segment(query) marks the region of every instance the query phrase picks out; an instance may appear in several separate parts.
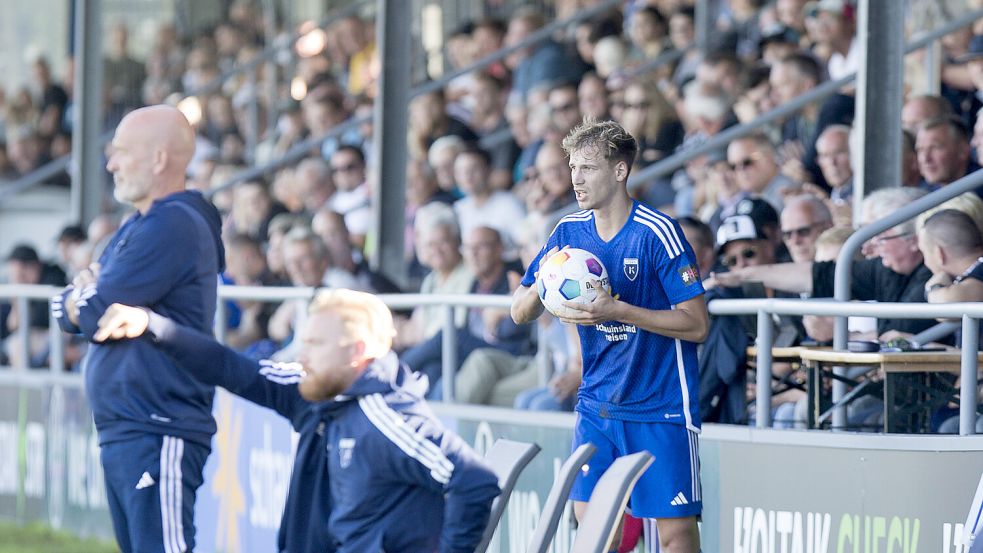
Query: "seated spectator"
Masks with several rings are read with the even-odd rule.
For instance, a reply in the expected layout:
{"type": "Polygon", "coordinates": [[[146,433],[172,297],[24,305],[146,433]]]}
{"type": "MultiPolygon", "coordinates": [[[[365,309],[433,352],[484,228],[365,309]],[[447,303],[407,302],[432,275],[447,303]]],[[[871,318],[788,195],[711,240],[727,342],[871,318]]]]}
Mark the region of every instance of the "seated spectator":
{"type": "MultiPolygon", "coordinates": [[[[0,352],[5,354],[11,365],[19,367],[39,367],[44,365],[48,344],[49,309],[47,301],[31,301],[28,305],[28,313],[22,313],[16,303],[0,302],[0,352]],[[29,351],[24,352],[16,334],[24,325],[29,328],[29,351]]],[[[67,284],[65,272],[56,265],[43,262],[34,248],[25,244],[19,244],[12,249],[6,260],[6,270],[10,284],[63,286],[67,284]]]]}
{"type": "Polygon", "coordinates": [[[848,204],[852,201],[853,187],[853,173],[850,155],[850,140],[851,128],[845,125],[831,125],[820,134],[816,142],[817,161],[825,181],[830,188],[829,197],[835,203],[848,204]]]}
{"type": "Polygon", "coordinates": [[[454,170],[455,180],[465,196],[453,204],[463,235],[469,235],[472,229],[482,226],[494,228],[500,232],[505,243],[507,253],[513,252],[516,243],[513,235],[515,222],[522,220],[525,215],[525,209],[517,198],[509,192],[492,189],[489,182],[490,170],[490,156],[483,150],[472,147],[460,152],[455,160],[454,170]]]}
{"type": "Polygon", "coordinates": [[[548,223],[556,223],[560,218],[573,212],[579,210],[573,191],[570,170],[567,157],[559,143],[547,142],[539,150],[536,159],[534,178],[529,180],[525,190],[515,192],[525,197],[525,204],[528,212],[545,216],[548,223]]]}
{"type": "Polygon", "coordinates": [[[763,29],[758,45],[761,54],[760,58],[763,63],[769,66],[778,61],[794,53],[800,49],[800,34],[795,30],[782,23],[777,22],[763,29]]]}
{"type": "MultiPolygon", "coordinates": [[[[744,424],[747,419],[747,403],[746,393],[747,371],[746,348],[753,343],[754,331],[747,322],[736,316],[713,316],[711,320],[707,339],[702,345],[699,356],[701,381],[700,386],[700,407],[702,420],[709,422],[744,424]]],[[[750,215],[734,215],[724,220],[717,232],[717,248],[722,264],[732,270],[771,263],[774,259],[774,244],[767,238],[762,227],[750,215]]],[[[707,282],[707,299],[726,299],[747,297],[740,288],[720,288],[711,280],[707,282]]],[[[699,238],[700,234],[705,235],[708,229],[696,227],[697,240],[692,244],[698,259],[706,256],[706,238],[699,238]]],[[[701,271],[708,271],[712,268],[701,266],[701,271]]],[[[713,251],[712,241],[708,248],[713,251]]]]}
{"type": "Polygon", "coordinates": [[[946,185],[980,168],[972,159],[968,133],[962,122],[952,117],[933,119],[923,122],[918,130],[916,138],[916,149],[920,173],[926,182],[925,188],[931,191],[946,185]]]}
{"type": "Polygon", "coordinates": [[[588,72],[583,77],[578,86],[578,103],[581,114],[585,117],[590,117],[598,121],[602,121],[610,118],[608,92],[604,81],[595,72],[588,72]]]}
{"type": "MultiPolygon", "coordinates": [[[[493,347],[514,355],[527,354],[531,345],[529,327],[516,325],[505,310],[486,308],[469,308],[466,326],[456,328],[457,360],[462,361],[473,351],[479,348],[493,347]]],[[[475,276],[469,294],[495,294],[506,295],[511,292],[505,268],[503,244],[499,232],[489,227],[478,226],[473,228],[468,234],[463,247],[465,267],[475,276]]],[[[442,370],[442,346],[443,328],[430,338],[404,352],[401,359],[416,371],[427,375],[432,383],[430,397],[437,399],[442,397],[440,385],[442,370]]]]}
{"type": "MultiPolygon", "coordinates": [[[[485,140],[501,136],[508,131],[508,122],[504,114],[505,104],[504,86],[501,80],[486,73],[477,73],[474,79],[471,96],[473,103],[471,125],[480,139],[485,140]]],[[[512,188],[512,170],[520,150],[515,141],[509,135],[503,138],[496,138],[486,147],[491,157],[491,169],[490,181],[493,188],[501,190],[512,188]]]]}
{"type": "MultiPolygon", "coordinates": [[[[925,263],[934,273],[925,286],[926,298],[929,303],[954,302],[983,302],[983,238],[971,217],[961,211],[947,209],[936,212],[925,220],[918,233],[919,246],[925,257],[925,263]]],[[[939,433],[958,433],[959,417],[954,416],[939,426],[939,433]]],[[[983,416],[979,416],[976,427],[978,433],[983,426],[983,416]]]]}
{"type": "Polygon", "coordinates": [[[473,142],[478,139],[478,135],[462,121],[448,114],[446,110],[446,102],[443,89],[439,89],[414,97],[410,102],[409,107],[408,126],[409,154],[413,157],[422,158],[437,139],[444,136],[453,135],[461,137],[464,141],[473,142]]]}
{"type": "Polygon", "coordinates": [[[810,36],[815,40],[817,48],[830,54],[827,65],[827,69],[830,79],[835,80],[840,79],[858,71],[861,53],[861,47],[855,37],[856,31],[856,8],[851,0],[820,0],[809,5],[807,16],[815,19],[814,24],[808,27],[810,36]]]}
{"type": "MultiPolygon", "coordinates": [[[[628,28],[628,36],[631,42],[631,49],[629,55],[629,60],[636,64],[646,61],[655,59],[664,52],[669,51],[672,47],[668,37],[668,22],[661,12],[654,7],[646,6],[632,13],[628,28]]],[[[669,69],[668,63],[663,69],[669,69]]]]}
{"type": "Polygon", "coordinates": [[[331,267],[328,279],[336,283],[349,282],[351,289],[374,293],[401,293],[400,289],[383,275],[371,269],[360,251],[353,247],[342,215],[325,206],[316,213],[311,222],[311,230],[322,239],[326,248],[331,267]]]}
{"type": "Polygon", "coordinates": [[[637,79],[626,86],[624,92],[624,110],[619,121],[622,125],[639,143],[638,158],[634,167],[641,169],[669,155],[682,143],[685,133],[684,129],[671,105],[665,99],[654,82],[637,79]]]}
{"type": "Polygon", "coordinates": [[[811,195],[800,195],[788,199],[780,216],[782,238],[793,262],[805,262],[815,260],[817,241],[820,234],[833,226],[831,213],[823,201],[811,195]]]}
{"type": "Polygon", "coordinates": [[[344,216],[346,226],[349,232],[352,245],[360,250],[364,248],[366,235],[371,223],[371,206],[370,191],[366,176],[366,166],[364,154],[360,148],[353,146],[340,146],[331,157],[330,165],[336,192],[326,203],[330,208],[344,216]]]}
{"type": "MultiPolygon", "coordinates": [[[[223,283],[241,286],[270,286],[273,282],[267,269],[266,259],[259,241],[245,234],[239,234],[225,239],[226,271],[223,275],[223,283]]],[[[228,314],[226,333],[224,341],[231,348],[242,351],[259,342],[268,338],[268,327],[270,319],[276,309],[276,303],[245,300],[225,300],[228,314]]]]}
{"type": "Polygon", "coordinates": [[[913,135],[917,135],[922,124],[927,121],[937,119],[943,119],[954,115],[951,104],[944,98],[939,95],[915,95],[907,99],[902,108],[901,116],[902,120],[902,128],[913,135]]]}
{"type": "MultiPolygon", "coordinates": [[[[282,245],[285,268],[292,286],[317,288],[323,286],[334,288],[351,288],[350,284],[358,284],[353,277],[332,267],[325,243],[307,227],[295,227],[284,236],[282,245]]],[[[279,359],[292,359],[300,345],[293,339],[297,330],[301,328],[306,320],[306,299],[284,301],[271,317],[268,327],[269,337],[276,342],[286,345],[274,355],[279,359]]]]}
{"type": "Polygon", "coordinates": [[[74,275],[73,264],[76,257],[76,250],[85,245],[88,241],[88,237],[85,230],[80,225],[68,225],[61,230],[57,238],[57,262],[61,269],[69,276],[74,275]]]}
{"type": "Polygon", "coordinates": [[[299,162],[293,172],[293,185],[306,213],[313,214],[326,204],[336,191],[331,171],[331,167],[322,157],[308,157],[299,162]]]}
{"type": "Polygon", "coordinates": [[[435,140],[424,157],[419,159],[425,159],[433,170],[438,186],[443,193],[453,195],[452,201],[461,197],[454,174],[454,165],[457,155],[468,146],[465,140],[455,135],[446,135],[435,140]]]}
{"type": "MultiPolygon", "coordinates": [[[[581,63],[566,52],[563,46],[551,40],[547,40],[521,49],[506,58],[506,64],[512,71],[512,93],[525,100],[531,91],[538,85],[552,85],[558,82],[578,80],[585,69],[581,63]]],[[[531,7],[525,7],[515,11],[509,22],[504,41],[506,47],[516,45],[545,25],[545,18],[531,7]]]]}
{"type": "MultiPolygon", "coordinates": [[[[422,281],[420,294],[467,294],[472,288],[474,276],[463,261],[461,253],[460,227],[453,209],[445,204],[434,202],[423,207],[417,211],[414,230],[417,255],[422,265],[431,270],[422,281]]],[[[416,308],[410,320],[401,323],[396,339],[401,350],[431,337],[442,329],[445,311],[439,306],[424,306],[416,308]]],[[[455,326],[460,327],[466,323],[466,310],[458,308],[454,314],[455,326]]]]}
{"type": "MultiPolygon", "coordinates": [[[[932,273],[925,266],[914,235],[915,221],[907,221],[883,232],[868,242],[867,251],[876,256],[854,262],[852,268],[851,295],[854,300],[893,302],[924,302],[924,285],[932,273]]],[[[833,292],[835,262],[804,262],[746,267],[714,275],[717,283],[726,286],[738,286],[744,282],[761,282],[765,287],[796,293],[807,293],[814,297],[831,297],[833,292]]],[[[872,220],[879,219],[920,197],[925,192],[909,188],[890,188],[876,191],[864,200],[864,209],[872,220]]],[[[899,318],[880,318],[877,324],[877,334],[866,339],[874,339],[890,330],[917,333],[933,325],[930,321],[899,318]]]]}
{"type": "Polygon", "coordinates": [[[581,113],[579,108],[578,91],[576,84],[572,83],[561,83],[549,90],[547,97],[547,102],[550,108],[550,140],[559,141],[568,134],[571,129],[582,121],[581,113]]]}
{"type": "Polygon", "coordinates": [[[759,197],[765,199],[779,212],[783,207],[785,193],[798,187],[798,183],[794,182],[787,176],[780,172],[776,152],[769,139],[763,134],[752,134],[733,140],[727,148],[728,161],[734,173],[737,185],[744,197],[751,198],[759,197]]]}
{"type": "Polygon", "coordinates": [[[286,211],[283,206],[273,201],[266,186],[262,182],[251,181],[238,184],[233,189],[233,195],[231,217],[231,229],[236,233],[248,235],[257,240],[262,240],[268,233],[268,226],[271,219],[277,215],[286,211]]]}

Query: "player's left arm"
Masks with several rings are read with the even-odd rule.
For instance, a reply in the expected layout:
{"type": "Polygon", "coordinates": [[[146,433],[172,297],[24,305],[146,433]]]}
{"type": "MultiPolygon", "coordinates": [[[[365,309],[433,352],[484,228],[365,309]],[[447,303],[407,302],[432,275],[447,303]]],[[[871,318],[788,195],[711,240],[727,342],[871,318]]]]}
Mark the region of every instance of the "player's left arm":
{"type": "Polygon", "coordinates": [[[576,304],[568,301],[567,306],[577,311],[575,315],[560,317],[563,322],[581,325],[591,325],[611,321],[616,321],[633,325],[644,330],[672,338],[676,338],[693,342],[702,342],[706,337],[709,327],[709,318],[703,293],[677,304],[668,310],[655,310],[629,304],[623,301],[613,298],[598,282],[594,281],[597,297],[593,302],[586,304],[576,304]]]}

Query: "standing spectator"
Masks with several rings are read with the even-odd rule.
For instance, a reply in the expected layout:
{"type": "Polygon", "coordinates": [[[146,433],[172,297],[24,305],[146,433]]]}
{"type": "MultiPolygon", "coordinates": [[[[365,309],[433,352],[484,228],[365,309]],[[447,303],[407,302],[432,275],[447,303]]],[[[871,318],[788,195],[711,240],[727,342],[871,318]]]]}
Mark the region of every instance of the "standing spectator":
{"type": "Polygon", "coordinates": [[[141,105],[142,86],[146,77],[143,64],[129,55],[128,48],[129,31],[123,22],[118,22],[111,27],[108,36],[108,42],[104,67],[105,89],[109,102],[106,118],[109,122],[119,121],[126,112],[141,105]]]}
{"type": "MultiPolygon", "coordinates": [[[[119,230],[92,271],[82,271],[62,294],[53,298],[52,311],[64,330],[93,338],[100,318],[113,303],[149,306],[200,332],[211,333],[217,296],[218,274],[225,268],[218,211],[198,193],[185,190],[185,172],[194,152],[194,132],[180,111],[168,106],[152,106],[129,113],[117,127],[107,168],[114,175],[114,198],[138,210],[119,230]]],[[[91,343],[86,354],[86,391],[98,433],[108,501],[118,544],[123,552],[161,550],[165,543],[184,551],[195,549],[194,503],[216,426],[211,414],[214,389],[178,368],[173,359],[146,340],[105,344],[91,343]]]]}
{"type": "Polygon", "coordinates": [[[66,107],[69,99],[66,90],[52,80],[49,64],[45,58],[41,57],[34,62],[34,69],[35,85],[40,96],[38,130],[42,138],[51,139],[61,130],[66,107]]]}
{"type": "Polygon", "coordinates": [[[475,142],[478,138],[477,134],[460,120],[448,114],[446,110],[446,103],[443,88],[417,96],[410,101],[409,108],[408,136],[410,149],[409,154],[413,157],[423,158],[437,139],[449,135],[456,135],[469,142],[475,142]]]}

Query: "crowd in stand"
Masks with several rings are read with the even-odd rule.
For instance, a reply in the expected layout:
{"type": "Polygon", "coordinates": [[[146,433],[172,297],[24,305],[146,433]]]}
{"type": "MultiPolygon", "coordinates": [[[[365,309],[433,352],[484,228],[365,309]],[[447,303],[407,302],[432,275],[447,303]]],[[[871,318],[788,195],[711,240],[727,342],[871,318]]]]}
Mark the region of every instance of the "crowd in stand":
{"type": "MultiPolygon", "coordinates": [[[[472,293],[509,294],[557,219],[578,209],[560,140],[585,117],[617,120],[639,140],[635,171],[704,141],[859,67],[855,6],[848,0],[723,0],[708,52],[696,51],[693,0],[626,0],[621,9],[577,24],[433,92],[414,97],[409,106],[405,249],[409,281],[396,286],[364,261],[375,244],[371,226],[374,129],[367,123],[325,141],[304,159],[258,179],[214,190],[248,165],[276,158],[305,138],[321,136],[339,124],[371,113],[379,64],[371,21],[349,16],[330,25],[324,52],[299,59],[295,73],[307,90],[301,100],[280,106],[264,96],[266,74],[227,81],[218,92],[202,96],[196,155],[189,173],[189,186],[208,192],[224,217],[228,284],[344,287],[373,292],[472,293]],[[676,61],[636,75],[635,69],[671,51],[683,53],[676,61]],[[247,106],[259,94],[260,128],[253,128],[247,106]]],[[[711,297],[831,297],[834,258],[854,227],[872,221],[979,168],[983,150],[983,33],[983,22],[945,36],[941,95],[907,94],[903,109],[902,182],[866,197],[858,221],[852,218],[854,95],[849,87],[764,130],[740,138],[635,191],[639,200],[681,219],[711,297]]],[[[472,308],[458,312],[456,397],[462,401],[537,409],[572,409],[580,379],[579,342],[547,314],[533,330],[515,326],[504,311],[472,308]]],[[[983,201],[971,192],[942,206],[942,212],[900,225],[869,240],[854,267],[854,299],[888,301],[981,301],[983,201]]],[[[198,88],[257,53],[263,23],[249,2],[235,2],[229,20],[190,40],[180,40],[172,27],[162,26],[150,56],[143,63],[128,57],[126,28],[114,26],[107,42],[107,121],[117,120],[126,110],[198,88]]],[[[7,145],[0,148],[0,178],[23,174],[70,148],[71,71],[59,86],[39,59],[32,89],[0,97],[0,122],[7,145]]],[[[737,423],[749,421],[746,346],[753,343],[755,327],[737,317],[716,317],[701,353],[704,420],[737,423]]],[[[291,339],[306,314],[300,303],[228,302],[228,342],[253,356],[290,356],[291,339]]],[[[87,228],[67,227],[58,240],[60,274],[28,247],[16,248],[7,261],[12,282],[57,284],[95,259],[118,218],[106,215],[87,228]]],[[[446,46],[451,67],[461,67],[520,41],[549,22],[545,13],[522,7],[505,19],[478,19],[450,32],[446,46]]],[[[431,377],[431,393],[440,398],[442,315],[432,308],[420,308],[400,319],[397,345],[410,367],[431,377]]],[[[833,324],[824,318],[804,317],[778,322],[779,345],[830,342],[833,324]]],[[[926,328],[928,320],[850,321],[854,339],[899,341],[926,328]]],[[[802,403],[793,392],[775,399],[775,420],[790,426],[803,424],[802,403]]],[[[860,403],[852,408],[851,421],[872,425],[878,405],[860,403]]],[[[6,356],[42,363],[46,347],[41,336],[28,356],[8,346],[6,356]]],[[[553,17],[564,17],[596,2],[555,0],[553,17]]],[[[8,306],[0,313],[5,337],[25,320],[8,306]]],[[[32,313],[30,325],[45,328],[47,319],[32,313]]],[[[76,361],[80,344],[69,344],[68,362],[76,361]]]]}

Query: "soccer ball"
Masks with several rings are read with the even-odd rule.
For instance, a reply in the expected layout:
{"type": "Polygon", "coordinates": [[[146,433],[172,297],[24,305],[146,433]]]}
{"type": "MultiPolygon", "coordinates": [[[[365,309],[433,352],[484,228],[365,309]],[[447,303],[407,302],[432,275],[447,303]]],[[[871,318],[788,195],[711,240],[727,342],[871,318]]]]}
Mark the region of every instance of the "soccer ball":
{"type": "Polygon", "coordinates": [[[568,316],[578,312],[564,305],[567,300],[586,305],[596,298],[597,292],[589,282],[593,280],[599,281],[605,290],[610,294],[610,284],[607,271],[599,259],[592,253],[582,249],[566,248],[555,253],[542,264],[539,270],[537,285],[539,297],[547,310],[557,316],[568,316]]]}

